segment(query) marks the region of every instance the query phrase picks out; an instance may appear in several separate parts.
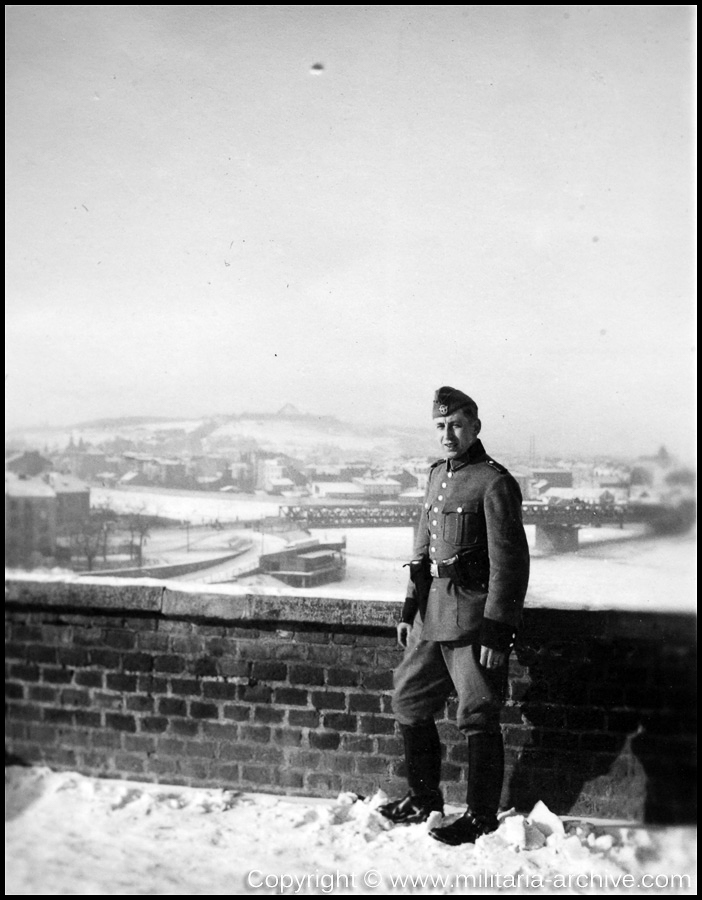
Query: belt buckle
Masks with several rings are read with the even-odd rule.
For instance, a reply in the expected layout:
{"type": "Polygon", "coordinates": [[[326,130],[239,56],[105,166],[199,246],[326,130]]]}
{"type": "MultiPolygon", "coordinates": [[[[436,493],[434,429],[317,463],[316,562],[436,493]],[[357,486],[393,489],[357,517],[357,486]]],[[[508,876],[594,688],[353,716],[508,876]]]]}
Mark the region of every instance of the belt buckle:
{"type": "Polygon", "coordinates": [[[439,577],[439,567],[437,563],[431,563],[430,566],[430,573],[432,577],[437,578],[439,577]]]}

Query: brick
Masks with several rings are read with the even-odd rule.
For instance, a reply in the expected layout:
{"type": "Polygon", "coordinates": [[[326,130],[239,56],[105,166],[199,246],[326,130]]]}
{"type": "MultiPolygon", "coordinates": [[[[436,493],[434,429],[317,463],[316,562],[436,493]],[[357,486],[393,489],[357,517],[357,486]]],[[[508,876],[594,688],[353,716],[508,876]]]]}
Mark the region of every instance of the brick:
{"type": "Polygon", "coordinates": [[[185,671],[185,662],[181,657],[173,655],[163,655],[159,656],[155,656],[153,660],[153,668],[154,672],[177,674],[185,671]]]}
{"type": "Polygon", "coordinates": [[[139,712],[154,712],[155,703],[153,697],[146,695],[133,695],[126,698],[126,708],[128,711],[139,712]]]}
{"type": "Polygon", "coordinates": [[[335,687],[357,686],[360,682],[361,674],[357,669],[338,667],[333,667],[328,669],[327,676],[327,685],[335,687]]]}
{"type": "Polygon", "coordinates": [[[69,684],[73,679],[73,670],[60,668],[47,668],[42,668],[41,678],[44,683],[55,684],[69,684]]]}
{"type": "Polygon", "coordinates": [[[307,649],[306,657],[311,663],[315,663],[327,666],[332,666],[338,663],[338,652],[337,648],[332,646],[310,645],[307,649]]]}
{"type": "Polygon", "coordinates": [[[103,633],[101,628],[78,627],[74,631],[74,643],[86,647],[94,647],[102,645],[103,641],[103,633]]]}
{"type": "Polygon", "coordinates": [[[255,759],[260,748],[251,745],[232,743],[221,745],[219,755],[220,759],[229,761],[248,762],[255,759]]]}
{"type": "MultiPolygon", "coordinates": [[[[26,727],[28,737],[30,741],[34,741],[45,745],[49,745],[55,743],[59,736],[59,731],[54,725],[46,724],[30,724],[26,727]]],[[[26,728],[23,724],[22,729],[26,728]]]]}
{"type": "Polygon", "coordinates": [[[262,726],[241,725],[239,730],[241,741],[250,741],[256,743],[269,743],[271,734],[270,728],[262,726]]]}
{"type": "Polygon", "coordinates": [[[74,711],[74,720],[77,727],[98,728],[102,727],[102,717],[100,712],[80,709],[74,711]]]}
{"type": "Polygon", "coordinates": [[[201,657],[192,661],[188,666],[188,670],[198,677],[216,677],[220,674],[216,660],[209,657],[201,657]]]}
{"type": "Polygon", "coordinates": [[[114,760],[115,767],[117,771],[129,774],[144,772],[145,762],[142,756],[134,754],[121,753],[115,755],[114,760]]]}
{"type": "Polygon", "coordinates": [[[187,714],[187,706],[186,701],[180,698],[168,697],[163,697],[158,699],[158,713],[163,716],[178,716],[185,717],[187,714]]]}
{"type": "Polygon", "coordinates": [[[381,712],[380,698],[376,695],[372,694],[351,694],[349,697],[349,708],[351,712],[381,712]]]}
{"type": "Polygon", "coordinates": [[[149,674],[147,675],[139,675],[137,679],[137,691],[152,694],[164,694],[168,692],[169,682],[164,678],[149,674]]]}
{"type": "Polygon", "coordinates": [[[159,733],[163,733],[167,731],[169,725],[169,721],[166,717],[160,716],[145,716],[139,719],[140,732],[159,733]]]}
{"type": "Polygon", "coordinates": [[[393,674],[390,670],[383,672],[363,672],[363,686],[369,690],[392,690],[393,686],[393,674]]]}
{"type": "Polygon", "coordinates": [[[356,732],[357,720],[355,715],[330,713],[323,716],[323,721],[324,727],[337,731],[356,732]]]}
{"type": "MultiPolygon", "coordinates": [[[[252,673],[253,678],[265,681],[285,681],[288,675],[288,667],[285,663],[270,661],[256,661],[253,666],[252,673]]],[[[291,667],[291,672],[293,668],[300,668],[302,667],[291,667]]]]}
{"type": "MultiPolygon", "coordinates": [[[[47,708],[43,708],[43,718],[45,722],[64,725],[73,725],[74,721],[74,716],[72,711],[63,709],[47,708]]],[[[38,710],[37,714],[36,718],[38,718],[38,710]]]]}
{"type": "Polygon", "coordinates": [[[305,778],[305,786],[310,790],[318,793],[329,794],[336,794],[341,790],[342,784],[340,776],[331,774],[317,773],[310,773],[305,778]]]}
{"type": "Polygon", "coordinates": [[[181,696],[196,697],[201,696],[201,682],[195,679],[169,679],[170,693],[181,696]]]}
{"type": "Polygon", "coordinates": [[[282,728],[273,728],[271,732],[271,741],[282,746],[297,747],[301,745],[302,741],[302,731],[298,729],[282,728]]]}
{"type": "Polygon", "coordinates": [[[96,749],[106,750],[119,749],[121,746],[121,733],[113,732],[102,730],[91,733],[91,746],[96,749]]]}
{"type": "Polygon", "coordinates": [[[79,671],[75,673],[74,681],[76,685],[95,688],[103,688],[104,673],[97,671],[79,671]]]}
{"type": "Polygon", "coordinates": [[[97,692],[94,692],[92,698],[92,705],[96,707],[104,709],[121,710],[124,704],[124,698],[122,695],[110,694],[105,694],[97,692]]]}
{"type": "Polygon", "coordinates": [[[394,734],[395,730],[395,723],[394,719],[372,716],[360,717],[359,724],[359,731],[364,734],[394,734]]]}
{"type": "MultiPolygon", "coordinates": [[[[517,747],[533,745],[539,742],[540,732],[530,727],[509,726],[503,729],[503,733],[505,745],[512,747],[517,747]]],[[[450,754],[450,758],[455,761],[468,762],[467,749],[466,755],[462,758],[460,753],[456,754],[450,754]]],[[[460,744],[455,746],[461,746],[460,744]]]]}
{"type": "Polygon", "coordinates": [[[130,650],[134,648],[136,641],[136,637],[134,633],[126,630],[106,629],[104,633],[103,642],[107,647],[125,650],[130,650]]]}
{"type": "Polygon", "coordinates": [[[87,650],[83,648],[67,647],[58,647],[56,651],[56,662],[60,665],[75,668],[79,668],[88,665],[89,659],[89,654],[87,650]]]}
{"type": "Polygon", "coordinates": [[[387,635],[379,635],[359,634],[356,639],[356,647],[381,647],[386,648],[391,641],[394,640],[394,634],[392,638],[387,635]]]}
{"type": "Polygon", "coordinates": [[[12,630],[16,641],[27,643],[29,642],[40,641],[43,639],[43,635],[42,628],[38,626],[23,623],[19,623],[14,625],[12,630]]]}
{"type": "Polygon", "coordinates": [[[28,699],[33,701],[45,703],[58,703],[59,689],[55,687],[42,685],[31,685],[27,687],[28,695],[28,699]]]}
{"type": "Polygon", "coordinates": [[[239,722],[246,721],[250,719],[252,707],[247,705],[238,705],[231,704],[223,706],[223,718],[239,722]]]}
{"type": "Polygon", "coordinates": [[[237,741],[239,736],[237,725],[231,724],[207,722],[203,722],[201,730],[204,738],[220,741],[237,741]]]}
{"type": "Polygon", "coordinates": [[[332,643],[337,644],[351,645],[355,644],[356,639],[356,635],[343,632],[335,632],[331,634],[332,643]]]}
{"type": "Polygon", "coordinates": [[[137,677],[134,675],[128,675],[117,673],[110,673],[106,675],[105,682],[105,689],[122,692],[135,692],[137,688],[137,677]]]}
{"type": "Polygon", "coordinates": [[[310,696],[311,705],[318,709],[331,709],[344,710],[346,707],[346,695],[340,692],[324,691],[311,691],[310,696]]]}
{"type": "Polygon", "coordinates": [[[38,682],[40,678],[40,671],[38,667],[33,665],[28,665],[13,663],[8,667],[8,676],[20,682],[38,682]]]}
{"type": "Polygon", "coordinates": [[[370,756],[358,756],[356,759],[356,772],[361,775],[368,774],[385,774],[389,772],[389,763],[386,758],[370,756]]]}
{"type": "Polygon", "coordinates": [[[163,634],[176,635],[187,635],[192,634],[194,627],[193,623],[171,619],[161,620],[159,624],[159,629],[163,634]]]}
{"type": "Polygon", "coordinates": [[[330,642],[330,632],[300,630],[295,632],[295,640],[300,643],[326,644],[330,642]]]}
{"type": "Polygon", "coordinates": [[[315,728],[319,725],[320,717],[319,712],[312,710],[297,710],[291,709],[288,713],[288,722],[290,726],[306,728],[315,728]]]}
{"type": "Polygon", "coordinates": [[[252,667],[245,661],[228,658],[225,658],[218,661],[217,668],[220,675],[225,678],[248,678],[252,667]]]}
{"type": "Polygon", "coordinates": [[[404,745],[402,739],[391,737],[379,737],[377,740],[377,751],[379,755],[398,756],[404,754],[404,745]]]}
{"type": "Polygon", "coordinates": [[[151,672],[153,664],[153,657],[146,653],[140,652],[126,653],[122,654],[121,663],[122,670],[126,672],[151,672]]]}
{"type": "Polygon", "coordinates": [[[137,635],[137,648],[149,651],[162,652],[169,650],[169,635],[157,632],[144,632],[137,635]]]}
{"type": "Polygon", "coordinates": [[[237,685],[220,682],[204,682],[202,686],[202,692],[205,699],[233,700],[237,699],[237,685]]]}
{"type": "Polygon", "coordinates": [[[202,637],[194,636],[175,636],[171,639],[170,648],[173,653],[180,655],[192,655],[202,653],[205,647],[205,642],[202,637]]]}
{"type": "Polygon", "coordinates": [[[91,702],[90,694],[87,691],[70,688],[68,689],[62,689],[60,697],[62,705],[73,706],[89,706],[91,702]]]}
{"type": "Polygon", "coordinates": [[[204,719],[209,718],[214,719],[218,719],[218,707],[214,704],[195,701],[190,701],[190,714],[193,718],[204,719]]]}
{"type": "Polygon", "coordinates": [[[21,683],[15,682],[6,682],[5,687],[5,698],[20,700],[24,698],[25,688],[21,683]]]}
{"type": "Polygon", "coordinates": [[[178,764],[179,771],[183,776],[200,781],[209,778],[209,763],[203,760],[185,759],[181,759],[178,764]]]}
{"type": "Polygon", "coordinates": [[[105,715],[105,727],[117,731],[136,732],[136,721],[133,715],[123,715],[107,712],[105,715]]]}
{"type": "Polygon", "coordinates": [[[317,667],[305,665],[289,665],[289,681],[291,685],[301,685],[320,686],[324,684],[324,669],[317,667]]]}
{"type": "Polygon", "coordinates": [[[308,704],[308,690],[297,688],[277,687],[274,691],[273,700],[276,705],[285,705],[306,707],[308,704]]]}
{"type": "Polygon", "coordinates": [[[281,787],[288,789],[301,789],[304,784],[304,777],[301,773],[293,772],[284,769],[276,771],[276,784],[281,787]]]}
{"type": "Polygon", "coordinates": [[[256,703],[267,703],[271,702],[273,690],[270,686],[261,684],[255,684],[253,685],[239,685],[238,688],[239,699],[247,702],[256,703]]]}
{"type": "MultiPolygon", "coordinates": [[[[142,735],[124,734],[124,750],[131,752],[145,753],[147,754],[155,752],[157,747],[156,739],[152,737],[142,735]]],[[[157,746],[161,747],[162,742],[157,746]]]]}
{"type": "Polygon", "coordinates": [[[196,721],[175,719],[173,719],[170,724],[170,731],[175,734],[189,737],[193,737],[197,735],[200,729],[200,723],[196,721]]]}
{"type": "Polygon", "coordinates": [[[248,782],[259,785],[269,785],[274,783],[274,774],[273,769],[269,767],[249,765],[242,765],[241,770],[241,775],[242,781],[248,782]]]}
{"type": "Polygon", "coordinates": [[[111,669],[115,670],[119,669],[121,660],[119,652],[114,650],[100,649],[91,649],[89,652],[89,664],[93,666],[97,666],[103,669],[111,669]]]}
{"type": "Polygon", "coordinates": [[[254,708],[253,715],[253,720],[258,723],[267,724],[281,724],[284,718],[285,712],[286,711],[272,707],[259,706],[254,708]]]}
{"type": "Polygon", "coordinates": [[[369,754],[373,753],[373,739],[369,737],[346,734],[341,734],[341,748],[345,751],[353,753],[365,753],[369,754]]]}
{"type": "Polygon", "coordinates": [[[25,655],[28,662],[33,662],[52,665],[56,663],[57,659],[57,653],[56,648],[49,646],[45,646],[38,644],[27,646],[25,655]]]}
{"type": "Polygon", "coordinates": [[[340,743],[340,736],[338,732],[317,732],[311,731],[309,735],[309,741],[310,745],[313,749],[328,750],[338,750],[340,743]]]}

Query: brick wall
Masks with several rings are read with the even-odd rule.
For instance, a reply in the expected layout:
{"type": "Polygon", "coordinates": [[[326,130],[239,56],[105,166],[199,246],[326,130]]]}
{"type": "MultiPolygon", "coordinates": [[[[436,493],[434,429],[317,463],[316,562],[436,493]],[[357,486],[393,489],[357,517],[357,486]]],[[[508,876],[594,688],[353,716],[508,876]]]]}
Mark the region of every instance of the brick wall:
{"type": "MultiPolygon", "coordinates": [[[[109,777],[328,796],[347,789],[367,794],[381,787],[391,794],[404,793],[402,747],[390,709],[392,670],[400,658],[391,625],[400,610],[395,604],[307,598],[191,593],[141,584],[36,582],[17,579],[6,584],[6,747],[12,758],[109,777]]],[[[687,616],[530,609],[518,649],[511,660],[509,698],[503,717],[508,769],[502,804],[527,809],[540,798],[557,812],[674,822],[693,821],[696,748],[694,620],[687,616]]],[[[461,803],[465,792],[466,745],[452,722],[456,702],[450,701],[439,727],[445,747],[443,778],[448,800],[461,803]]]]}

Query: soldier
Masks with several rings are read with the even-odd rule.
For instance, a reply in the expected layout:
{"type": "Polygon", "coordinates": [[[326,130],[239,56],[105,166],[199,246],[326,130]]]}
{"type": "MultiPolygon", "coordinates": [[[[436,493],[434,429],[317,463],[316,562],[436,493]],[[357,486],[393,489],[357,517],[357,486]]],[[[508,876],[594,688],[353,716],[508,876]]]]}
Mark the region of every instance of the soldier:
{"type": "Polygon", "coordinates": [[[432,415],[444,457],[431,466],[410,572],[407,595],[397,633],[398,642],[406,649],[394,677],[393,710],[403,735],[409,791],[404,798],[384,804],[378,811],[395,823],[424,822],[434,810],[443,812],[443,798],[440,789],[441,747],[435,721],[453,689],[458,695],[457,723],[468,743],[467,810],[458,820],[430,831],[431,837],[448,844],[464,844],[495,830],[504,774],[504,750],[499,718],[507,683],[507,663],[519,623],[528,582],[529,553],[521,516],[522,496],[518,485],[506,468],[487,455],[478,436],[481,426],[476,403],[460,390],[445,386],[435,392],[432,415]]]}

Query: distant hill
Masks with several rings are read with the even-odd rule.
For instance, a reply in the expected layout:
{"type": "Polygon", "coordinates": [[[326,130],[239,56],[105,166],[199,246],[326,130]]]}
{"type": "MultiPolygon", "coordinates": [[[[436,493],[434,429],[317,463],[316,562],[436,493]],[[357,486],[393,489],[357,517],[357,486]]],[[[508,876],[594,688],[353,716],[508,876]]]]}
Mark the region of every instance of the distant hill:
{"type": "Polygon", "coordinates": [[[223,454],[256,447],[267,452],[285,454],[303,459],[339,457],[347,462],[356,455],[363,458],[376,454],[386,458],[402,456],[420,456],[433,453],[426,429],[356,425],[343,422],[332,416],[322,416],[301,412],[290,403],[275,412],[223,414],[196,418],[183,418],[156,416],[136,416],[103,418],[61,427],[40,427],[15,429],[6,433],[6,445],[61,451],[72,443],[108,448],[116,441],[127,441],[135,449],[164,454],[199,453],[223,454]]]}

